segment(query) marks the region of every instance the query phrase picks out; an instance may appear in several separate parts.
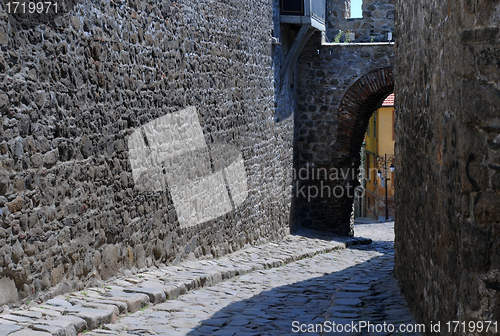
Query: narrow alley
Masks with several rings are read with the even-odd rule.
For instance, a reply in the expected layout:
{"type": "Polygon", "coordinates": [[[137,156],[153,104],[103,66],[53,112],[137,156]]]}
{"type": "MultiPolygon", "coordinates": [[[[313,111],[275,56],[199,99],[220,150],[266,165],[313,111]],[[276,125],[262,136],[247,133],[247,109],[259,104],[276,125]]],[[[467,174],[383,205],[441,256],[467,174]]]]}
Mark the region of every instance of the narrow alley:
{"type": "Polygon", "coordinates": [[[500,32],[500,0],[176,0],[156,1],[6,0],[0,4],[0,336],[307,335],[373,335],[480,336],[497,334],[500,320],[500,32]]]}
{"type": "MultiPolygon", "coordinates": [[[[353,322],[361,321],[382,327],[383,323],[392,324],[399,330],[399,325],[415,325],[411,315],[392,275],[393,263],[393,223],[355,225],[356,235],[374,239],[372,244],[336,250],[266,270],[260,270],[224,281],[216,285],[191,292],[176,299],[137,312],[121,319],[115,324],[108,325],[105,329],[117,331],[121,335],[197,335],[290,335],[294,333],[312,335],[343,335],[339,325],[350,330],[353,322]],[[317,331],[316,325],[324,325],[324,332],[309,332],[312,323],[317,331]],[[338,332],[328,333],[329,328],[338,332]]],[[[380,329],[371,328],[376,333],[367,333],[368,329],[344,334],[348,335],[399,335],[399,331],[377,333],[380,329]]],[[[89,333],[97,335],[107,335],[109,331],[89,333]]],[[[269,254],[273,254],[273,249],[270,245],[269,254]]],[[[417,335],[417,333],[405,333],[405,335],[417,335]]]]}
{"type": "MultiPolygon", "coordinates": [[[[114,279],[101,288],[91,288],[50,300],[41,306],[33,304],[28,308],[5,311],[0,316],[2,328],[11,327],[0,335],[37,335],[71,335],[72,331],[85,331],[87,335],[193,335],[367,335],[400,335],[399,330],[415,330],[416,325],[392,275],[393,263],[394,222],[385,223],[355,224],[356,239],[332,237],[324,240],[314,236],[314,231],[300,232],[308,237],[294,235],[278,243],[270,243],[242,250],[216,260],[186,262],[163,269],[151,270],[125,278],[114,279]],[[71,311],[83,305],[85,310],[71,311]],[[71,315],[72,320],[60,320],[71,315]],[[190,288],[199,288],[188,292],[190,288]]],[[[405,331],[404,335],[419,335],[405,331]]]]}

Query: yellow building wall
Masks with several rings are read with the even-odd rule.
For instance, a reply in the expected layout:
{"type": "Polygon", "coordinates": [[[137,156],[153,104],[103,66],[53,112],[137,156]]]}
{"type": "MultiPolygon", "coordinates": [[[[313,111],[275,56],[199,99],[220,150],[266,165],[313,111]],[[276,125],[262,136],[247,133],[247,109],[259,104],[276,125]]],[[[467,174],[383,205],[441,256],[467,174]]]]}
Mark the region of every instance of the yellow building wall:
{"type": "Polygon", "coordinates": [[[374,112],[371,118],[370,119],[366,135],[365,137],[366,141],[366,150],[373,153],[376,153],[378,148],[377,138],[375,136],[377,132],[375,131],[375,127],[377,116],[377,112],[374,112]]]}
{"type": "MultiPolygon", "coordinates": [[[[378,179],[379,162],[374,158],[378,157],[383,159],[386,153],[392,158],[394,154],[394,147],[395,143],[394,136],[394,107],[382,107],[373,113],[369,123],[365,137],[365,170],[366,178],[365,182],[366,194],[365,198],[366,216],[374,218],[380,218],[380,216],[385,216],[385,188],[380,177],[378,179]]],[[[394,215],[393,203],[394,195],[395,191],[393,187],[394,176],[395,172],[391,172],[388,168],[388,186],[387,190],[389,206],[389,217],[394,215]]],[[[392,161],[387,161],[387,168],[391,165],[392,161]]]]}
{"type": "Polygon", "coordinates": [[[376,173],[376,164],[374,161],[375,155],[378,149],[378,144],[377,137],[378,129],[376,129],[377,112],[375,112],[370,119],[367,131],[365,135],[366,151],[366,163],[365,167],[366,181],[366,189],[374,193],[376,192],[376,185],[375,183],[377,178],[376,173]]]}
{"type": "MultiPolygon", "coordinates": [[[[390,155],[394,155],[394,147],[395,143],[394,136],[394,107],[381,107],[376,112],[378,116],[377,126],[378,130],[377,134],[378,138],[377,145],[377,152],[379,156],[384,157],[385,154],[390,155]]],[[[394,173],[391,173],[388,169],[388,196],[393,198],[394,194],[393,181],[394,177],[394,173]]],[[[379,180],[379,185],[380,189],[379,192],[385,194],[385,188],[382,188],[381,178],[379,180]]],[[[389,167],[392,163],[388,160],[387,166],[389,167]]]]}

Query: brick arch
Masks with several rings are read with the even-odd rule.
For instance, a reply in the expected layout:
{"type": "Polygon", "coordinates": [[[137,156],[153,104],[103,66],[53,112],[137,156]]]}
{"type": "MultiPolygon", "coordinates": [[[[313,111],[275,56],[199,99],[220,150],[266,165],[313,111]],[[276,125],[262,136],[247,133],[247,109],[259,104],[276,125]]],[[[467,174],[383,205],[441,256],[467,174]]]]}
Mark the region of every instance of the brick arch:
{"type": "Polygon", "coordinates": [[[371,116],[381,103],[386,96],[393,92],[394,86],[393,67],[387,67],[371,71],[356,81],[347,91],[341,101],[338,111],[338,129],[337,138],[340,145],[340,154],[350,157],[358,157],[367,127],[371,116]]]}

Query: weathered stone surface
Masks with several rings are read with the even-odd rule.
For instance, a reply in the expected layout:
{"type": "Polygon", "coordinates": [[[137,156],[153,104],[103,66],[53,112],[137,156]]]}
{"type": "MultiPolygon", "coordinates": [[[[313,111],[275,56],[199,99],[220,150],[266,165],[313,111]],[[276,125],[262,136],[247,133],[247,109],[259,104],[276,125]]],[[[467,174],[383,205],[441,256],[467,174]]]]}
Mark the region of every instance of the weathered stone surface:
{"type": "Polygon", "coordinates": [[[66,330],[72,331],[74,329],[78,333],[88,328],[87,322],[83,319],[77,316],[65,315],[66,316],[61,316],[46,322],[46,324],[54,326],[58,326],[63,328],[66,330]]]}
{"type": "Polygon", "coordinates": [[[273,52],[269,35],[274,26],[272,5],[256,0],[227,3],[209,0],[181,2],[135,3],[128,6],[88,3],[67,7],[56,22],[13,22],[2,8],[0,12],[0,120],[0,195],[7,199],[1,209],[0,224],[6,229],[0,259],[5,274],[12,275],[20,285],[20,298],[45,296],[51,289],[66,281],[86,278],[87,284],[109,278],[126,269],[135,269],[176,262],[188,258],[219,257],[250,244],[282,237],[289,231],[290,177],[293,119],[275,123],[274,97],[273,52]],[[225,215],[191,228],[181,229],[176,210],[168,190],[149,192],[135,185],[129,159],[129,137],[135,130],[151,121],[189,106],[196,107],[204,139],[210,145],[216,142],[229,142],[241,150],[247,176],[249,196],[238,208],[225,215]],[[19,238],[24,251],[21,256],[12,249],[19,238]],[[29,276],[26,272],[25,260],[29,260],[29,276]],[[20,216],[26,216],[28,221],[22,225],[20,216]],[[25,242],[37,247],[28,249],[25,242]],[[203,14],[209,7],[211,15],[203,14]]]}
{"type": "Polygon", "coordinates": [[[149,298],[151,303],[156,304],[162,302],[164,302],[166,299],[165,289],[164,286],[159,286],[153,287],[150,283],[148,287],[142,286],[134,288],[125,288],[122,290],[126,293],[140,293],[148,295],[149,298]]]}
{"type": "Polygon", "coordinates": [[[85,320],[89,329],[96,329],[99,325],[113,322],[113,310],[102,309],[88,308],[80,306],[73,306],[72,308],[68,308],[66,312],[70,315],[73,315],[81,318],[85,320]]]}
{"type": "Polygon", "coordinates": [[[111,311],[112,313],[112,318],[111,316],[112,321],[116,319],[120,313],[119,309],[116,305],[108,304],[101,302],[92,301],[80,300],[75,300],[71,299],[69,300],[73,305],[74,306],[80,306],[88,308],[102,309],[111,311]]]}
{"type": "Polygon", "coordinates": [[[80,17],[74,16],[73,15],[70,19],[71,26],[77,31],[80,30],[81,22],[81,21],[80,17]]]}
{"type": "Polygon", "coordinates": [[[5,320],[13,322],[24,323],[29,323],[33,322],[33,319],[31,318],[9,314],[2,314],[0,316],[5,322],[5,320]]]}
{"type": "Polygon", "coordinates": [[[60,150],[56,149],[45,154],[45,155],[43,159],[44,165],[47,168],[49,168],[53,166],[58,161],[59,157],[59,151],[60,150]]]}
{"type": "Polygon", "coordinates": [[[349,31],[355,34],[355,39],[348,40],[350,42],[388,42],[388,34],[394,32],[394,0],[380,0],[376,1],[364,0],[362,2],[363,18],[351,18],[351,0],[329,0],[327,3],[328,19],[326,37],[328,42],[333,42],[341,29],[344,33],[340,38],[340,42],[344,42],[346,37],[345,32],[349,31]]]}
{"type": "Polygon", "coordinates": [[[101,267],[102,271],[101,272],[103,279],[107,279],[114,275],[118,267],[118,260],[120,251],[119,246],[115,245],[107,245],[103,251],[101,259],[101,267]]]}
{"type": "Polygon", "coordinates": [[[21,330],[23,328],[22,326],[11,324],[13,325],[5,324],[0,324],[0,336],[6,336],[13,333],[13,332],[21,330]]]}
{"type": "Polygon", "coordinates": [[[19,300],[18,293],[15,283],[13,279],[9,277],[1,277],[0,280],[0,305],[2,305],[15,302],[19,300]]]}
{"type": "Polygon", "coordinates": [[[109,299],[105,299],[105,298],[101,296],[97,297],[85,297],[84,299],[89,303],[95,303],[114,306],[117,308],[120,314],[125,314],[127,311],[127,304],[124,302],[116,300],[109,299]]]}
{"type": "Polygon", "coordinates": [[[294,229],[304,227],[331,231],[342,236],[351,234],[350,222],[355,188],[358,184],[358,173],[361,145],[370,117],[380,101],[392,91],[394,83],[392,67],[394,60],[394,48],[393,44],[369,45],[321,44],[321,34],[316,34],[311,38],[299,58],[298,79],[299,94],[294,122],[295,126],[294,141],[295,145],[292,193],[292,218],[294,229]]]}
{"type": "Polygon", "coordinates": [[[121,290],[113,289],[115,290],[106,291],[103,296],[112,300],[121,301],[127,303],[127,308],[129,312],[135,312],[147,305],[149,301],[149,296],[145,294],[139,293],[126,293],[121,290]]]}
{"type": "Polygon", "coordinates": [[[51,336],[53,335],[49,332],[41,331],[36,331],[32,329],[26,328],[9,334],[11,336],[51,336]]]}
{"type": "MultiPolygon", "coordinates": [[[[36,331],[48,332],[49,333],[53,336],[69,336],[64,328],[58,326],[44,325],[40,324],[36,324],[31,326],[31,330],[32,329],[36,331]]],[[[73,334],[76,335],[76,329],[73,334]]]]}
{"type": "Polygon", "coordinates": [[[72,306],[73,305],[69,302],[65,300],[58,298],[55,298],[48,300],[46,303],[49,305],[56,307],[71,308],[72,306]]]}
{"type": "Polygon", "coordinates": [[[12,261],[16,263],[17,263],[22,259],[24,252],[24,251],[20,242],[17,242],[12,248],[12,261]]]}
{"type": "MultiPolygon", "coordinates": [[[[461,321],[500,320],[499,266],[500,262],[499,244],[500,238],[498,207],[500,203],[499,172],[500,152],[495,140],[500,133],[499,116],[500,69],[498,65],[499,27],[498,15],[500,4],[496,1],[469,1],[465,0],[442,2],[427,0],[411,2],[397,0],[396,4],[398,36],[395,96],[396,94],[396,170],[404,173],[396,181],[396,246],[395,273],[416,316],[421,322],[457,320],[461,321]]],[[[455,333],[442,330],[442,334],[450,335],[455,333]]],[[[466,331],[470,335],[480,334],[466,331]]]]}
{"type": "Polygon", "coordinates": [[[7,206],[9,210],[9,212],[14,213],[21,211],[23,207],[24,203],[24,201],[22,197],[18,196],[11,202],[7,203],[7,206]]]}

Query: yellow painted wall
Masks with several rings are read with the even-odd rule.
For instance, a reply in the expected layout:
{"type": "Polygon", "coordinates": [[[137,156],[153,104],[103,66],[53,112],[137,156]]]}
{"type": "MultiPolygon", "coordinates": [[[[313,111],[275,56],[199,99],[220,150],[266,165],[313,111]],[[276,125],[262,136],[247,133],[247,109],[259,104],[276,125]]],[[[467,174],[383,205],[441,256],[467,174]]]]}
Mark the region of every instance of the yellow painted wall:
{"type": "MultiPolygon", "coordinates": [[[[385,198],[385,188],[382,183],[382,179],[377,177],[377,172],[379,169],[379,164],[375,157],[384,157],[385,153],[392,157],[394,153],[394,107],[382,107],[374,112],[370,120],[365,138],[365,170],[367,179],[365,183],[366,193],[365,202],[370,204],[371,211],[367,208],[366,216],[377,218],[383,214],[385,206],[379,201],[385,198]]],[[[393,174],[388,168],[388,188],[387,188],[389,204],[393,203],[393,199],[395,191],[393,187],[394,176],[395,172],[393,174]]],[[[392,161],[388,161],[387,167],[391,166],[392,161]]],[[[393,216],[393,211],[389,210],[390,216],[393,216]]]]}
{"type": "Polygon", "coordinates": [[[378,151],[379,155],[388,154],[394,154],[394,146],[395,142],[393,136],[394,136],[393,129],[393,117],[394,107],[383,107],[377,110],[378,117],[378,121],[377,126],[379,130],[378,135],[378,151]]]}
{"type": "Polygon", "coordinates": [[[377,118],[377,112],[376,113],[375,111],[370,119],[365,139],[366,139],[366,150],[370,152],[376,153],[378,148],[377,138],[375,136],[377,132],[374,131],[375,127],[375,123],[377,118]]]}
{"type": "MultiPolygon", "coordinates": [[[[377,110],[378,119],[377,124],[378,131],[377,134],[378,138],[377,145],[377,152],[379,156],[384,157],[384,154],[393,155],[394,153],[394,146],[395,142],[394,137],[394,107],[382,107],[377,110]]],[[[388,182],[388,196],[393,198],[394,194],[393,182],[394,174],[388,171],[388,178],[390,179],[388,182]]],[[[382,186],[381,180],[379,179],[380,192],[385,194],[385,190],[382,186]]],[[[390,166],[391,162],[388,162],[387,166],[390,166]]]]}
{"type": "Polygon", "coordinates": [[[376,155],[378,148],[378,143],[377,138],[379,129],[375,130],[377,117],[377,112],[375,112],[370,119],[367,131],[365,135],[366,147],[366,163],[365,170],[367,179],[366,182],[366,188],[373,193],[377,192],[376,191],[376,185],[373,184],[376,180],[376,174],[374,174],[373,169],[376,168],[376,164],[374,162],[374,152],[376,155]]]}

